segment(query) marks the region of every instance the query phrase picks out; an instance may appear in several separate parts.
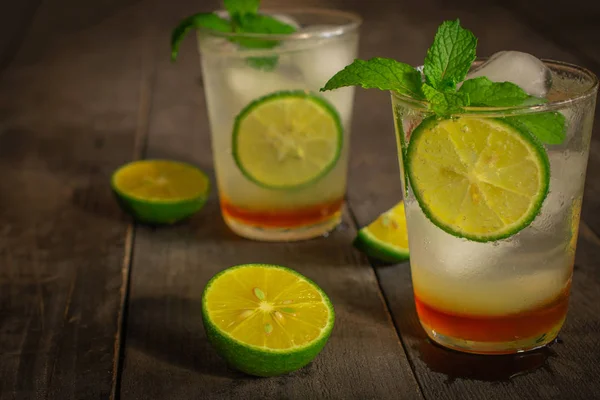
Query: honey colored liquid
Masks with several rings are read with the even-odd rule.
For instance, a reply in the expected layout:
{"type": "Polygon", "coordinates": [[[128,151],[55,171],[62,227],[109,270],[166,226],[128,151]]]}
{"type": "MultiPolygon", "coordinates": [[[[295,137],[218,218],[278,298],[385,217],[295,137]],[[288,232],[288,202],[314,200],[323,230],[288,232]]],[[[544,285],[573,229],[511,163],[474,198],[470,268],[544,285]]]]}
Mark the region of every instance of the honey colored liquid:
{"type": "Polygon", "coordinates": [[[229,218],[246,225],[264,228],[292,228],[315,225],[325,221],[338,218],[341,213],[342,206],[344,202],[343,198],[325,203],[292,209],[270,210],[260,210],[248,208],[243,208],[232,204],[225,199],[221,199],[221,206],[222,212],[225,218],[229,218]]]}
{"type": "Polygon", "coordinates": [[[451,338],[482,343],[505,343],[525,340],[529,338],[538,338],[541,346],[555,337],[547,337],[557,331],[563,323],[567,312],[570,284],[555,299],[545,305],[515,314],[486,316],[482,315],[473,315],[454,313],[447,310],[442,310],[424,302],[415,294],[416,309],[420,320],[429,334],[433,333],[451,338]]]}

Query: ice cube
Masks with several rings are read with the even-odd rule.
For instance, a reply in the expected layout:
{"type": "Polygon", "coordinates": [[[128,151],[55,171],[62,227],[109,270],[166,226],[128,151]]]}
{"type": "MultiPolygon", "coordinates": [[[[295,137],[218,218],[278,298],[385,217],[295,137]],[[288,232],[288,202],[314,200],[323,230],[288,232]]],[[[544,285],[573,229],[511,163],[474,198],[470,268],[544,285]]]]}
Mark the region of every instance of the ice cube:
{"type": "MultiPolygon", "coordinates": [[[[298,67],[302,73],[304,80],[311,91],[317,91],[326,84],[326,82],[338,72],[353,62],[356,54],[356,42],[346,38],[329,38],[317,37],[313,39],[307,39],[301,43],[289,43],[290,63],[298,67]]],[[[319,93],[332,103],[339,113],[345,125],[349,127],[349,119],[352,111],[354,88],[341,88],[336,90],[319,93]]],[[[301,29],[302,33],[325,32],[335,30],[337,26],[315,25],[301,29]]]]}
{"type": "Polygon", "coordinates": [[[583,153],[572,151],[549,151],[549,157],[551,168],[549,192],[542,206],[541,212],[532,223],[532,227],[537,231],[536,234],[544,233],[550,236],[556,236],[555,232],[561,230],[568,232],[573,204],[581,195],[583,184],[584,186],[584,176],[586,169],[587,159],[583,153]]]}
{"type": "Polygon", "coordinates": [[[250,66],[242,66],[230,67],[226,72],[226,79],[227,85],[235,103],[239,103],[243,106],[260,97],[273,92],[283,90],[305,89],[300,77],[300,72],[290,66],[279,65],[277,69],[273,71],[266,71],[253,68],[250,66]]]}
{"type": "MultiPolygon", "coordinates": [[[[355,42],[349,42],[347,38],[317,38],[313,39],[308,39],[311,43],[304,43],[302,47],[292,53],[292,62],[296,64],[302,72],[306,81],[317,89],[323,87],[330,78],[345,67],[353,62],[356,54],[356,46],[355,42]]],[[[303,28],[301,32],[311,32],[324,31],[337,28],[333,26],[322,25],[303,28]]]]}
{"type": "Polygon", "coordinates": [[[527,53],[516,51],[501,51],[491,56],[487,61],[476,68],[467,75],[467,79],[484,76],[495,82],[502,82],[507,81],[518,85],[530,95],[538,97],[545,97],[552,86],[552,73],[539,59],[527,53]]]}
{"type": "Polygon", "coordinates": [[[504,260],[506,255],[514,251],[515,243],[511,241],[496,242],[495,245],[466,240],[450,235],[432,223],[423,213],[416,201],[406,202],[407,216],[410,221],[409,238],[411,245],[411,257],[419,262],[432,267],[443,269],[446,274],[462,279],[474,279],[490,273],[495,269],[499,269],[504,260]]]}

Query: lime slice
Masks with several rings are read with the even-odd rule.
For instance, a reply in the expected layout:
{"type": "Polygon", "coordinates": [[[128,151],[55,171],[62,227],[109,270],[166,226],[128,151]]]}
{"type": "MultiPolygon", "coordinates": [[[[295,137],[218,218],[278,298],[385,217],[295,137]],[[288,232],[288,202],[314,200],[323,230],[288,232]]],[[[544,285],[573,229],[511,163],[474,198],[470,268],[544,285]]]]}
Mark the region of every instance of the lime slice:
{"type": "Polygon", "coordinates": [[[436,226],[453,235],[475,241],[484,242],[502,239],[513,235],[529,225],[539,213],[543,202],[548,192],[550,174],[548,157],[543,147],[536,138],[527,131],[512,126],[503,120],[468,117],[440,120],[431,117],[424,120],[413,132],[408,147],[406,165],[412,189],[424,213],[436,226]]]}
{"type": "Polygon", "coordinates": [[[571,208],[571,213],[570,235],[570,239],[568,247],[569,252],[574,256],[575,254],[577,244],[579,229],[580,219],[582,204],[582,197],[577,197],[579,198],[574,199],[571,208]]]}
{"type": "Polygon", "coordinates": [[[235,121],[232,142],[233,157],[244,175],[259,186],[272,189],[294,189],[310,185],[325,176],[335,165],[340,157],[343,140],[343,129],[338,115],[334,108],[323,98],[301,91],[286,91],[273,93],[252,102],[240,112],[235,121]]]}
{"type": "Polygon", "coordinates": [[[395,206],[381,215],[374,221],[366,227],[360,229],[357,236],[354,241],[354,246],[369,256],[382,261],[394,263],[404,261],[409,258],[408,239],[406,221],[404,210],[404,203],[400,202],[395,206]]]}
{"type": "Polygon", "coordinates": [[[280,266],[260,264],[248,264],[229,268],[214,276],[205,287],[202,299],[202,313],[207,337],[217,351],[231,366],[250,375],[263,376],[274,376],[294,371],[306,365],[315,358],[325,345],[331,333],[334,322],[334,312],[332,304],[326,295],[316,284],[293,270],[280,266]]]}
{"type": "Polygon", "coordinates": [[[403,178],[402,182],[404,197],[408,196],[408,180],[407,171],[404,165],[404,160],[406,157],[406,143],[405,134],[402,123],[402,116],[399,111],[395,111],[394,123],[395,127],[396,137],[397,151],[398,155],[400,172],[403,178]]]}
{"type": "Polygon", "coordinates": [[[180,162],[161,160],[144,160],[132,162],[121,167],[112,175],[111,185],[122,208],[140,222],[152,224],[169,224],[177,222],[191,216],[202,208],[208,196],[210,185],[209,180],[205,174],[194,166],[180,162]]]}

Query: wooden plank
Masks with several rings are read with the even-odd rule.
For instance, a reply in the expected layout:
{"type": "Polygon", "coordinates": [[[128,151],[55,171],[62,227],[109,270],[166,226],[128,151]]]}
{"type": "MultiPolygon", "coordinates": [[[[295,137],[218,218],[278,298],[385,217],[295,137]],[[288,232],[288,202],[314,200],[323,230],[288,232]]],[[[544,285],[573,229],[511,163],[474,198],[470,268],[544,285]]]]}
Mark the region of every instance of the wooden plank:
{"type": "Polygon", "coordinates": [[[86,11],[103,15],[92,24],[63,25],[59,32],[56,17],[68,8],[76,20],[82,9],[77,1],[63,0],[45,3],[39,10],[15,60],[0,76],[0,235],[0,399],[68,399],[109,398],[114,386],[119,323],[128,265],[124,257],[128,250],[126,240],[128,221],[117,208],[109,187],[110,173],[120,164],[130,159],[133,153],[143,84],[143,35],[131,35],[134,26],[139,30],[141,21],[132,8],[111,12],[110,3],[88,4],[86,11]]]}
{"type": "MultiPolygon", "coordinates": [[[[421,398],[420,392],[382,299],[373,270],[349,245],[355,233],[346,213],[343,226],[326,238],[291,244],[260,243],[239,238],[227,229],[220,216],[215,189],[205,209],[187,223],[161,229],[139,228],[136,235],[127,321],[125,360],[121,383],[121,399],[193,399],[204,397],[213,399],[258,398],[316,399],[325,398],[421,398]],[[330,296],[336,309],[336,325],[329,343],[316,360],[307,367],[286,377],[256,379],[228,369],[207,342],[200,317],[202,291],[209,278],[219,271],[231,265],[249,262],[263,262],[287,265],[315,280],[330,296]]],[[[209,132],[202,88],[198,86],[200,71],[194,40],[186,40],[177,64],[169,63],[166,47],[157,52],[157,79],[152,105],[147,157],[168,157],[192,162],[213,174],[209,132]]],[[[156,3],[156,23],[158,37],[166,37],[178,18],[198,10],[194,4],[165,7],[156,3]]]]}
{"type": "MultiPolygon", "coordinates": [[[[598,390],[594,366],[600,355],[597,338],[592,332],[598,332],[600,322],[598,304],[592,301],[598,291],[597,259],[600,252],[597,239],[585,224],[580,239],[569,315],[561,335],[562,343],[543,351],[521,356],[497,357],[478,357],[445,350],[430,343],[419,325],[415,310],[408,263],[387,267],[377,267],[378,277],[425,397],[435,399],[456,399],[595,398],[598,390]]],[[[500,7],[484,2],[463,2],[459,4],[432,0],[425,0],[413,5],[406,4],[395,9],[385,8],[384,2],[372,6],[382,12],[365,23],[363,43],[368,42],[361,57],[388,56],[415,64],[421,62],[437,26],[442,20],[460,17],[462,23],[479,37],[479,54],[485,56],[499,50],[513,49],[530,52],[541,57],[553,58],[579,63],[577,56],[568,52],[545,39],[500,7]]],[[[388,94],[373,91],[359,91],[356,109],[368,109],[370,118],[356,120],[351,172],[352,180],[349,190],[349,204],[361,225],[366,224],[401,198],[401,193],[393,133],[393,123],[388,94]]],[[[586,188],[584,218],[590,218],[599,199],[593,171],[598,169],[596,148],[590,166],[586,188]]]]}
{"type": "Polygon", "coordinates": [[[20,47],[22,40],[30,25],[31,21],[40,2],[39,0],[24,0],[22,1],[15,1],[5,2],[0,5],[0,69],[4,68],[11,60],[20,47]]]}

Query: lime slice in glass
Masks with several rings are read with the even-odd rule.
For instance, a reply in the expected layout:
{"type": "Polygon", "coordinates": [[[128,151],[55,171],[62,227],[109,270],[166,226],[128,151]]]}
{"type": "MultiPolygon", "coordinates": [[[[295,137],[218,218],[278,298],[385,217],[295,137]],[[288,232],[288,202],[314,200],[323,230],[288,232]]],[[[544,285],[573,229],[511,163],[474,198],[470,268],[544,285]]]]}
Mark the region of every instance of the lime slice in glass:
{"type": "Polygon", "coordinates": [[[536,217],[548,192],[550,171],[548,156],[540,142],[529,132],[513,126],[503,120],[469,117],[441,120],[431,117],[422,122],[413,132],[408,147],[406,165],[411,186],[423,212],[436,226],[453,235],[475,241],[484,242],[497,240],[511,236],[528,226],[536,217]]]}
{"type": "Polygon", "coordinates": [[[235,121],[232,140],[232,150],[235,161],[242,173],[251,181],[264,188],[288,190],[308,186],[325,176],[336,164],[340,156],[343,143],[343,131],[339,116],[335,109],[324,98],[302,91],[277,92],[258,99],[251,103],[240,112],[235,121]]]}

